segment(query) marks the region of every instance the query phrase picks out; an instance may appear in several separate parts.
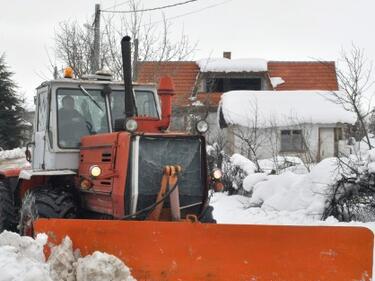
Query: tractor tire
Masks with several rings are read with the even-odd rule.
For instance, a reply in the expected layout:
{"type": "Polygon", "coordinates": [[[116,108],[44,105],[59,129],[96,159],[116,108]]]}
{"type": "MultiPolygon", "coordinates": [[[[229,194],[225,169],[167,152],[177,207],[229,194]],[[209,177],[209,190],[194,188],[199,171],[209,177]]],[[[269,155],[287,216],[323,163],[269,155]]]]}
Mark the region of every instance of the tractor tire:
{"type": "Polygon", "coordinates": [[[22,202],[20,213],[19,230],[21,234],[31,236],[33,233],[33,222],[39,218],[77,218],[77,206],[73,194],[65,189],[55,189],[50,187],[42,186],[31,190],[26,194],[22,202]]]}
{"type": "Polygon", "coordinates": [[[0,233],[5,230],[14,231],[16,230],[17,222],[17,214],[12,193],[11,191],[6,185],[3,181],[0,181],[0,233]]]}

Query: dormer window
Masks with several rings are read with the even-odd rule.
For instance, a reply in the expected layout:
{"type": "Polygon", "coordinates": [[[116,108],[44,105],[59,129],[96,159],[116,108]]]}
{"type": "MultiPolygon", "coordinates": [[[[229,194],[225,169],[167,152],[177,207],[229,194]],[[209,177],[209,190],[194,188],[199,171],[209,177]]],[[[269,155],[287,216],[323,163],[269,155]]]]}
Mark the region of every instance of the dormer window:
{"type": "Polygon", "coordinates": [[[206,92],[225,92],[233,90],[261,90],[262,88],[262,79],[260,78],[207,78],[206,81],[206,92]]]}

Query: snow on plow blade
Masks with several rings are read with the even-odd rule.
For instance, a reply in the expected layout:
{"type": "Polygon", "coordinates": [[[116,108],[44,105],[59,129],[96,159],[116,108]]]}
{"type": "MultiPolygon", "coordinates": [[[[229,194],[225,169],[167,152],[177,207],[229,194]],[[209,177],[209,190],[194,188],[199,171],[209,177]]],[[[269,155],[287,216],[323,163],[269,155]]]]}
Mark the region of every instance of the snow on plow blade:
{"type": "Polygon", "coordinates": [[[49,235],[50,243],[59,243],[64,236],[68,235],[72,240],[75,249],[79,248],[83,255],[89,254],[97,250],[112,254],[120,258],[131,268],[133,276],[139,281],[148,280],[156,281],[177,280],[217,280],[233,281],[237,280],[288,281],[323,281],[370,280],[372,273],[373,235],[367,228],[353,227],[295,226],[237,225],[204,224],[185,222],[118,221],[110,220],[78,220],[38,219],[34,225],[35,233],[45,232],[49,235]]]}

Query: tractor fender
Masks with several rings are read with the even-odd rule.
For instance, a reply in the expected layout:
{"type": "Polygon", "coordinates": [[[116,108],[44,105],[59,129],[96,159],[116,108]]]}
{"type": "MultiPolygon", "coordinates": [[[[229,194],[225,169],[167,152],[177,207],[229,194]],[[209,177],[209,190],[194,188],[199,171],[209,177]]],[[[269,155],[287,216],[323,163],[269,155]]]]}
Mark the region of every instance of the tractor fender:
{"type": "Polygon", "coordinates": [[[42,185],[46,184],[48,178],[55,176],[63,176],[76,175],[77,173],[72,170],[38,170],[24,169],[20,171],[17,185],[15,189],[16,197],[20,202],[28,190],[42,185]]]}
{"type": "Polygon", "coordinates": [[[1,181],[3,179],[14,177],[18,177],[21,171],[21,169],[8,169],[6,170],[0,170],[0,177],[1,181]]]}

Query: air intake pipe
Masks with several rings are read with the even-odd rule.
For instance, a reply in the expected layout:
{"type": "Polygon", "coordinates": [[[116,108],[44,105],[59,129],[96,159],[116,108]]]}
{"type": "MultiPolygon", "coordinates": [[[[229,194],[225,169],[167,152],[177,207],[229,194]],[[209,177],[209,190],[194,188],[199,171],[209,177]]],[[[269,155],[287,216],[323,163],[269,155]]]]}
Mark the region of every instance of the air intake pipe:
{"type": "Polygon", "coordinates": [[[134,117],[137,113],[135,102],[132,84],[132,78],[131,55],[131,38],[128,36],[124,36],[121,41],[122,60],[123,66],[123,72],[125,92],[125,115],[126,119],[129,118],[134,117]]]}

